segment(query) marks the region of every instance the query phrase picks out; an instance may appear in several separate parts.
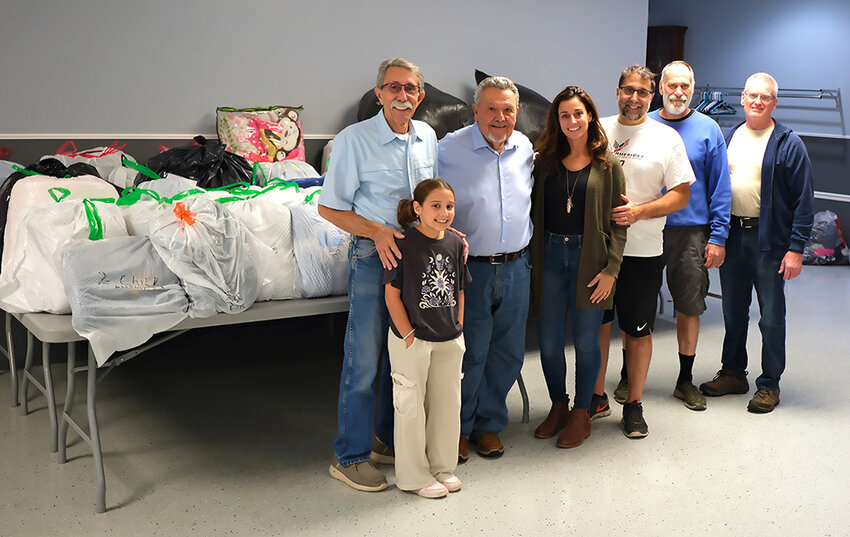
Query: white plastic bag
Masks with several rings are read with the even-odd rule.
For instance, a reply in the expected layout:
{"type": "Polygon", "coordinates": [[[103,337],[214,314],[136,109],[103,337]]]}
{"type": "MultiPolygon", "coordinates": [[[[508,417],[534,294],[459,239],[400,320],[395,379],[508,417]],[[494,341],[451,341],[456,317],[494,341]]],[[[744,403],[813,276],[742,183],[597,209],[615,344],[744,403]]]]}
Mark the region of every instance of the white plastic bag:
{"type": "Polygon", "coordinates": [[[162,179],[145,181],[138,185],[139,188],[154,191],[163,198],[170,198],[181,192],[197,188],[196,182],[178,175],[168,173],[162,179]]]}
{"type": "MultiPolygon", "coordinates": [[[[121,179],[121,174],[116,171],[122,167],[122,159],[126,158],[135,163],[134,158],[121,151],[127,144],[120,145],[117,141],[108,146],[81,150],[77,150],[73,142],[69,141],[62,145],[55,155],[45,155],[41,159],[52,158],[58,160],[67,166],[78,162],[82,162],[94,166],[101,178],[112,183],[111,176],[116,180],[121,179]]],[[[128,184],[120,185],[113,183],[120,187],[132,185],[132,178],[128,184]]]]}
{"type": "Polygon", "coordinates": [[[134,188],[126,191],[116,203],[123,214],[128,234],[132,236],[149,236],[151,223],[158,217],[172,210],[172,205],[160,201],[159,195],[152,191],[139,188],[134,188]]]}
{"type": "Polygon", "coordinates": [[[320,175],[311,165],[303,161],[291,160],[276,162],[259,162],[254,165],[261,168],[263,173],[258,175],[264,185],[275,179],[282,179],[288,181],[319,177],[320,175]]]}
{"type": "Polygon", "coordinates": [[[265,193],[253,198],[226,202],[225,206],[245,227],[247,231],[246,236],[261,287],[256,301],[291,299],[298,296],[296,290],[296,266],[291,229],[291,218],[289,209],[267,197],[265,193]]]}
{"type": "Polygon", "coordinates": [[[155,334],[172,328],[188,316],[188,299],[176,275],[168,269],[146,237],[121,237],[94,241],[82,241],[71,244],[61,255],[62,277],[72,313],[72,325],[76,332],[88,339],[99,366],[104,364],[114,352],[129,349],[142,344],[155,334]]]}
{"type": "Polygon", "coordinates": [[[7,213],[7,221],[4,233],[3,256],[3,271],[9,257],[8,252],[13,252],[21,219],[25,211],[32,206],[45,204],[49,205],[54,204],[56,199],[71,200],[89,198],[116,198],[115,189],[104,180],[91,175],[63,178],[40,175],[33,175],[21,178],[12,186],[7,213]]]}
{"type": "Polygon", "coordinates": [[[151,223],[150,237],[154,247],[165,263],[180,279],[189,297],[189,317],[209,317],[217,312],[238,313],[250,307],[258,296],[259,284],[255,268],[246,244],[246,228],[222,204],[194,196],[174,203],[172,210],[159,216],[151,223]]]}
{"type": "Polygon", "coordinates": [[[59,255],[71,241],[123,236],[127,235],[123,217],[119,209],[112,203],[93,202],[89,200],[67,200],[62,202],[29,207],[23,215],[19,226],[14,250],[10,252],[10,260],[0,276],[0,307],[9,312],[18,313],[43,311],[61,314],[70,313],[70,305],[62,282],[59,255]]]}
{"type": "Polygon", "coordinates": [[[316,204],[309,203],[303,204],[290,206],[293,235],[293,246],[297,264],[297,289],[301,297],[317,297],[347,294],[348,266],[348,251],[351,236],[318,215],[316,204]]]}

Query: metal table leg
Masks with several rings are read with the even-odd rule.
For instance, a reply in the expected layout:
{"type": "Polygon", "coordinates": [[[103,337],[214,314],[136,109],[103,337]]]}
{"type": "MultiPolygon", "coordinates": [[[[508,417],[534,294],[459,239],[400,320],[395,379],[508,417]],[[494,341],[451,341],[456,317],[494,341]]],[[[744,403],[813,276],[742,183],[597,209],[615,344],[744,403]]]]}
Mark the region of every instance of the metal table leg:
{"type": "Polygon", "coordinates": [[[30,380],[46,398],[50,427],[50,452],[56,452],[58,434],[57,417],[55,399],[53,391],[52,374],[50,364],[50,343],[42,343],[42,361],[43,383],[34,377],[31,372],[35,339],[32,333],[28,333],[27,351],[25,365],[22,374],[22,382],[19,398],[21,406],[21,414],[28,415],[28,389],[30,380]]]}
{"type": "Polygon", "coordinates": [[[105,479],[98,425],[95,406],[96,400],[97,365],[93,351],[89,344],[88,349],[87,394],[87,410],[92,450],[97,482],[96,513],[101,513],[105,512],[105,479]]]}
{"type": "Polygon", "coordinates": [[[66,395],[59,427],[57,443],[58,443],[58,454],[57,459],[60,464],[64,464],[66,460],[67,434],[69,423],[73,421],[71,417],[75,395],[75,381],[76,355],[75,351],[76,347],[75,343],[69,343],[67,355],[67,378],[66,395]]]}
{"type": "Polygon", "coordinates": [[[14,344],[12,334],[12,314],[8,312],[5,312],[5,320],[6,340],[7,344],[5,352],[8,358],[11,384],[11,406],[13,407],[18,406],[18,380],[15,359],[14,344]]]}
{"type": "Polygon", "coordinates": [[[96,477],[96,502],[95,513],[105,513],[105,477],[99,431],[96,413],[96,403],[97,365],[92,349],[88,345],[88,357],[87,366],[76,367],[76,355],[74,344],[70,343],[68,351],[68,386],[66,392],[65,404],[61,418],[61,425],[58,431],[58,463],[66,463],[67,434],[68,426],[72,427],[92,450],[94,466],[96,477]],[[88,433],[75,421],[72,415],[75,393],[75,374],[85,370],[87,374],[87,388],[86,403],[88,426],[88,433]]]}
{"type": "Polygon", "coordinates": [[[32,333],[28,332],[27,337],[27,348],[23,373],[19,395],[19,403],[21,406],[21,415],[28,415],[28,387],[30,376],[26,374],[31,368],[34,351],[35,339],[32,333]]]}
{"type": "Polygon", "coordinates": [[[523,404],[522,423],[529,423],[529,400],[528,395],[521,373],[520,373],[517,379],[517,384],[522,398],[523,404]]]}

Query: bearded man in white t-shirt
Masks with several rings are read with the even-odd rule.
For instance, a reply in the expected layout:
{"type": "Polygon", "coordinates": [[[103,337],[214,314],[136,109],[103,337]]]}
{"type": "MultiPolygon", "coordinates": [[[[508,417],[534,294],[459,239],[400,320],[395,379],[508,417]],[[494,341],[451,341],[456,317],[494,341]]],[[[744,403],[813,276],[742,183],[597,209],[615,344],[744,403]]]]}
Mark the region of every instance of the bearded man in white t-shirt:
{"type": "Polygon", "coordinates": [[[658,292],[662,283],[663,259],[663,230],[667,215],[685,207],[689,200],[689,186],[695,179],[684,144],[675,130],[658,122],[648,120],[647,113],[655,88],[655,74],[644,66],[634,65],[623,69],[616,92],[620,115],[601,118],[609,141],[609,149],[620,158],[626,176],[626,204],[612,210],[611,220],[617,224],[629,226],[623,261],[614,298],[614,309],[606,312],[600,334],[602,365],[589,412],[592,418],[605,416],[611,413],[604,387],[611,327],[615,310],[622,334],[629,389],[623,412],[624,434],[630,438],[647,437],[648,427],[644,419],[641,399],[652,354],[652,337],[658,292]]]}

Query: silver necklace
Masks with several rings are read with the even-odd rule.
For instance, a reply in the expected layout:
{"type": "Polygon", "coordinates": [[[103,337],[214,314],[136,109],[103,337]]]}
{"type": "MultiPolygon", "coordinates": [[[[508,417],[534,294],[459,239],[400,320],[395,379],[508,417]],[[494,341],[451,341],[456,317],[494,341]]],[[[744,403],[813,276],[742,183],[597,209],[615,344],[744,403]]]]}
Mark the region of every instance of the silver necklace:
{"type": "Polygon", "coordinates": [[[570,189],[569,182],[571,171],[567,169],[567,184],[568,192],[566,208],[567,213],[570,214],[573,207],[573,203],[572,198],[576,188],[581,179],[581,173],[585,170],[583,169],[576,172],[576,180],[573,185],[570,189]]]}

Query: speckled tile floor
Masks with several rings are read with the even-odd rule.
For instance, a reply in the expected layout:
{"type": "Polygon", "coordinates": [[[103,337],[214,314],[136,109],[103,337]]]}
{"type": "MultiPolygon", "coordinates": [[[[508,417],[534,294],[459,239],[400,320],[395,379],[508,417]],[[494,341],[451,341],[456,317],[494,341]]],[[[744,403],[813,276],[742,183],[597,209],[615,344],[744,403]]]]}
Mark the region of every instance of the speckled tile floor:
{"type": "MultiPolygon", "coordinates": [[[[523,373],[531,397],[531,424],[521,424],[521,400],[516,389],[508,396],[512,420],[502,436],[507,454],[496,461],[475,456],[458,470],[464,490],[440,501],[424,500],[396,489],[391,468],[387,468],[391,489],[375,494],[355,492],[326,475],[332,455],[342,316],[251,325],[245,329],[193,332],[116,369],[99,387],[99,412],[107,481],[107,513],[94,515],[94,477],[88,448],[70,432],[69,462],[60,466],[48,448],[45,402],[33,395],[29,417],[8,406],[9,375],[0,376],[0,492],[0,536],[84,535],[159,536],[210,535],[486,535],[848,535],[846,482],[850,479],[850,438],[847,319],[850,315],[850,271],[845,267],[816,267],[788,285],[788,367],[782,383],[781,405],[770,415],[747,414],[747,395],[710,399],[706,412],[689,412],[671,394],[677,370],[675,331],[669,303],[657,322],[652,363],[643,404],[651,435],[641,441],[624,438],[619,424],[620,406],[615,404],[614,415],[595,422],[592,436],[578,449],[558,450],[553,442],[533,439],[533,429],[548,411],[548,401],[532,333],[523,373]]],[[[695,373],[697,383],[710,379],[718,367],[722,328],[719,300],[711,300],[704,318],[695,373]]],[[[65,365],[54,365],[57,393],[64,393],[65,365]]],[[[758,357],[759,339],[755,323],[751,323],[750,354],[758,357]]],[[[609,392],[618,372],[612,367],[609,392]]]]}

